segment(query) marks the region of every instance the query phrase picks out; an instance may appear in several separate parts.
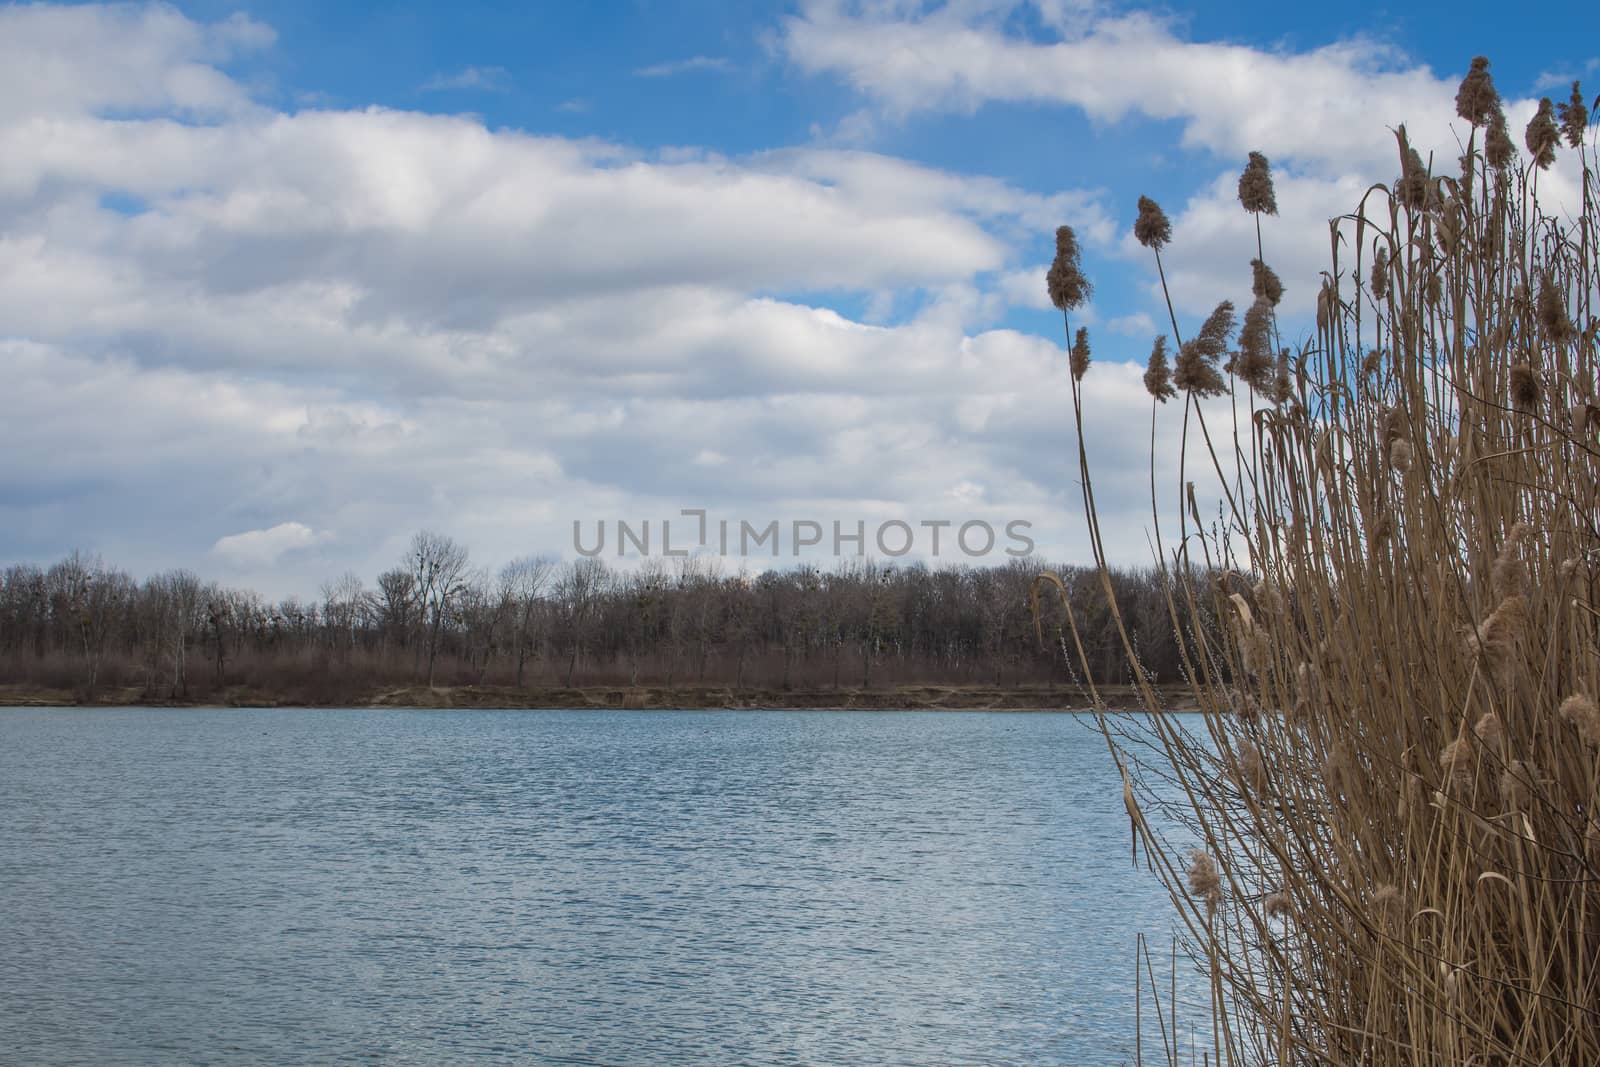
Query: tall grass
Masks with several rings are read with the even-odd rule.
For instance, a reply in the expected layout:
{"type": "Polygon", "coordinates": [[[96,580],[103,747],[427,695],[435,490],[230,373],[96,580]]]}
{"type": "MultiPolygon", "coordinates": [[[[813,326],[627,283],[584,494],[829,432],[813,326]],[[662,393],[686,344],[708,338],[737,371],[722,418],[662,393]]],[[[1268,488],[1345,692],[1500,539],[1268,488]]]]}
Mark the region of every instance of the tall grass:
{"type": "MultiPolygon", "coordinates": [[[[1176,496],[1152,474],[1152,515],[1187,682],[1204,713],[1202,728],[1169,716],[1100,721],[1120,765],[1136,841],[1177,900],[1189,946],[1211,981],[1211,1061],[1234,1064],[1600,1064],[1600,492],[1600,398],[1597,394],[1596,156],[1578,89],[1560,109],[1545,104],[1515,151],[1484,61],[1475,61],[1457,101],[1465,150],[1458,164],[1431,172],[1399,129],[1400,179],[1374,188],[1332,227],[1331,260],[1320,284],[1316,332],[1292,355],[1277,342],[1276,278],[1257,260],[1253,303],[1235,348],[1231,306],[1185,341],[1174,314],[1175,377],[1151,360],[1152,407],[1181,424],[1199,462],[1183,458],[1176,496]],[[1557,149],[1581,157],[1581,195],[1558,211],[1541,202],[1539,184],[1557,149]],[[1168,821],[1146,817],[1154,796],[1176,783],[1185,801],[1168,821]],[[1234,418],[1218,421],[1216,395],[1232,395],[1234,418]],[[1217,519],[1204,523],[1196,499],[1218,500],[1217,519]]],[[[1267,251],[1275,207],[1266,160],[1253,153],[1239,190],[1267,251]]],[[[1081,416],[1078,455],[1091,544],[1105,565],[1081,416]]],[[[1138,237],[1158,255],[1173,234],[1158,206],[1142,204],[1138,237]]],[[[1124,646],[1148,711],[1163,710],[1130,641],[1124,646]]],[[[1056,270],[1050,293],[1066,314],[1075,307],[1056,270]]],[[[1074,363],[1074,409],[1094,384],[1074,363]]]]}

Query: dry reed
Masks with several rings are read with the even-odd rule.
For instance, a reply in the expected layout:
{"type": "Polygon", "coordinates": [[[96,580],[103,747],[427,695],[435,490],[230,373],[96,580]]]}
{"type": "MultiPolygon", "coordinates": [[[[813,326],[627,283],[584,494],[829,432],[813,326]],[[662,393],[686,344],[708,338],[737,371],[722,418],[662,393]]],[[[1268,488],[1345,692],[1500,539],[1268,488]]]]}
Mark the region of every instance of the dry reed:
{"type": "MultiPolygon", "coordinates": [[[[1194,957],[1209,976],[1215,1022],[1208,1059],[1219,1064],[1600,1064],[1600,709],[1600,616],[1593,566],[1600,554],[1600,451],[1596,443],[1600,270],[1595,148],[1577,86],[1559,111],[1542,101],[1519,161],[1484,59],[1474,60],[1455,102],[1471,128],[1458,172],[1433,174],[1399,128],[1400,178],[1373,190],[1336,228],[1317,303],[1316,331],[1291,360],[1273,357],[1274,389],[1258,388],[1281,287],[1261,256],[1251,267],[1255,301],[1230,364],[1218,366],[1233,336],[1233,306],[1225,304],[1185,343],[1174,314],[1175,375],[1158,340],[1145,380],[1153,402],[1180,399],[1186,441],[1204,445],[1204,475],[1182,464],[1175,502],[1152,476],[1152,516],[1187,683],[1205,714],[1201,730],[1164,715],[1100,721],[1120,766],[1135,837],[1174,896],[1194,957]],[[1561,149],[1581,154],[1581,203],[1542,209],[1536,179],[1561,149]],[[1228,430],[1209,424],[1200,397],[1231,394],[1247,418],[1228,430]],[[1175,782],[1183,796],[1174,830],[1143,816],[1175,782]],[[1204,525],[1196,497],[1216,499],[1218,512],[1204,525]]],[[[1252,152],[1239,196],[1258,224],[1277,207],[1265,158],[1252,152]]],[[[1180,239],[1153,201],[1141,200],[1138,238],[1155,252],[1180,239]]],[[[1125,638],[1129,668],[1150,713],[1163,711],[1152,680],[1125,638]]],[[[1087,463],[1083,461],[1085,517],[1098,563],[1106,565],[1087,463]]],[[[1074,374],[1082,458],[1081,392],[1094,384],[1074,374]]]]}

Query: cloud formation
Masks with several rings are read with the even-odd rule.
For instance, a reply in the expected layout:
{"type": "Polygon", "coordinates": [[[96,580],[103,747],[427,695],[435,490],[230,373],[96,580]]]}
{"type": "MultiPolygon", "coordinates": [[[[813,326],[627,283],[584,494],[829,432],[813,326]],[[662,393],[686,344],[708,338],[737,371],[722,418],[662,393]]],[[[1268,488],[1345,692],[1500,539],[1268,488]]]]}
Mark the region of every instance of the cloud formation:
{"type": "Polygon", "coordinates": [[[697,55],[683,60],[670,61],[639,68],[634,71],[635,76],[649,78],[668,77],[686,73],[704,72],[729,73],[736,69],[735,65],[729,58],[697,55]]]}
{"type": "Polygon", "coordinates": [[[241,579],[276,565],[279,589],[349,566],[374,572],[418,525],[448,528],[492,559],[533,550],[565,550],[570,519],[667,511],[698,503],[732,508],[871,515],[938,505],[954,483],[1017,483],[1010,506],[1036,505],[1051,492],[989,467],[994,447],[961,439],[957,411],[979,393],[1033,391],[1053,376],[1051,344],[1004,332],[969,335],[1007,307],[981,280],[1015,266],[1014,241],[1066,216],[1109,240],[1113,232],[1093,193],[1042,194],[872,153],[796,148],[732,158],[697,149],[647,154],[622,144],[487,130],[477,119],[381,109],[281,112],[256,103],[224,70],[231,55],[271,44],[271,31],[244,20],[199,25],[169,8],[7,9],[0,69],[27,60],[54,72],[0,114],[0,323],[9,380],[26,407],[0,431],[17,468],[0,482],[11,554],[47,555],[82,542],[138,570],[211,556],[241,579]],[[828,303],[899,293],[900,316],[868,326],[828,303]],[[120,74],[94,89],[94,71],[118,54],[120,74]]]}
{"type": "Polygon", "coordinates": [[[212,554],[236,565],[265,566],[278,562],[284,554],[309,547],[317,542],[319,536],[310,527],[298,522],[285,522],[266,529],[248,531],[219,538],[212,549],[212,554]]]}
{"type": "MultiPolygon", "coordinates": [[[[14,404],[0,427],[0,557],[47,559],[81,546],[139,571],[214,559],[226,578],[301,593],[348,567],[369,576],[394,563],[417,527],[440,528],[470,545],[483,563],[535,551],[570,552],[571,521],[666,516],[703,506],[735,518],[1030,520],[1042,554],[1082,558],[1060,321],[1044,296],[1040,240],[1063,222],[1077,227],[1096,269],[1142,278],[1146,253],[1125,234],[1124,189],[1042,192],[1005,178],[865,150],[789,144],[729,156],[704,147],[646,150],[622,142],[486,128],[477,118],[382,108],[281,110],[256,99],[230,69],[275,47],[272,29],[243,17],[202,24],[163,6],[0,7],[0,363],[14,404]]],[[[1230,188],[1246,146],[1274,153],[1284,214],[1267,233],[1268,252],[1302,313],[1327,252],[1327,221],[1394,168],[1378,115],[1449,115],[1441,78],[1340,44],[1300,54],[1188,42],[1150,16],[1098,16],[1064,3],[1033,8],[1051,41],[1008,30],[1009,4],[974,0],[923,13],[912,4],[809,4],[779,28],[780,49],[796,67],[850,85],[866,109],[908,115],[1014,98],[1078,109],[1105,121],[1136,112],[1175,120],[1215,166],[1171,212],[1178,235],[1165,262],[1181,316],[1246,290],[1256,234],[1230,188]],[[1296,84],[1314,89],[1333,146],[1314,144],[1282,98],[1296,84]]],[[[1124,563],[1147,561],[1150,407],[1137,366],[1165,315],[1087,307],[1074,321],[1097,330],[1088,430],[1108,539],[1124,563]]],[[[1155,429],[1164,482],[1178,433],[1168,418],[1155,429]]]]}
{"type": "Polygon", "coordinates": [[[479,67],[469,66],[457,72],[437,74],[427,80],[421,87],[423,91],[449,91],[454,90],[496,92],[508,92],[511,87],[511,79],[508,71],[498,66],[479,67]]]}

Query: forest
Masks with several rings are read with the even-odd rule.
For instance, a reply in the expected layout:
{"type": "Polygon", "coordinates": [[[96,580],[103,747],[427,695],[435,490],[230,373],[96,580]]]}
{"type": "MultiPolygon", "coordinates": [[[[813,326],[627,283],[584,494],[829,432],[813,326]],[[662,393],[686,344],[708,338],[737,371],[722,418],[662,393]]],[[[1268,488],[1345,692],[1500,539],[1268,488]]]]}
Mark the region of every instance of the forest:
{"type": "MultiPolygon", "coordinates": [[[[1126,661],[1094,570],[1015,560],[995,567],[936,567],[846,558],[827,568],[804,564],[750,575],[706,557],[612,569],[596,558],[521,557],[493,570],[474,566],[467,548],[444,534],[420,532],[404,557],[369,584],[350,572],[323,583],[316,597],[270,601],[249,589],[229,588],[181,568],[138,579],[96,557],[77,552],[49,566],[13,565],[0,572],[0,685],[16,693],[49,688],[88,702],[198,702],[254,695],[309,704],[360,702],[387,687],[715,686],[779,690],[912,685],[1057,686],[1075,683],[1058,597],[1048,598],[1037,628],[1030,603],[1033,580],[1044,569],[1057,571],[1071,593],[1089,664],[1102,685],[1127,681],[1126,661]]],[[[1154,572],[1124,571],[1111,575],[1117,600],[1144,666],[1157,680],[1181,681],[1170,611],[1154,572]]]]}

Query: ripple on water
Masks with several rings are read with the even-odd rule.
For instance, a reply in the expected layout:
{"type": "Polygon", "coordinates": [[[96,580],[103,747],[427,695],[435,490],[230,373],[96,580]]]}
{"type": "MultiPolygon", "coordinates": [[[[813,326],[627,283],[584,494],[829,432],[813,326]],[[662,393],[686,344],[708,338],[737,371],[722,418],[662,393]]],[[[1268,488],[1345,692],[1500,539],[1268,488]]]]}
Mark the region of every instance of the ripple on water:
{"type": "Polygon", "coordinates": [[[1132,1061],[1132,952],[1137,929],[1162,939],[1171,925],[1164,891],[1126,859],[1127,822],[1100,737],[1071,715],[963,714],[0,709],[0,949],[0,1058],[23,1063],[386,1063],[1112,1064],[1132,1061]]]}

